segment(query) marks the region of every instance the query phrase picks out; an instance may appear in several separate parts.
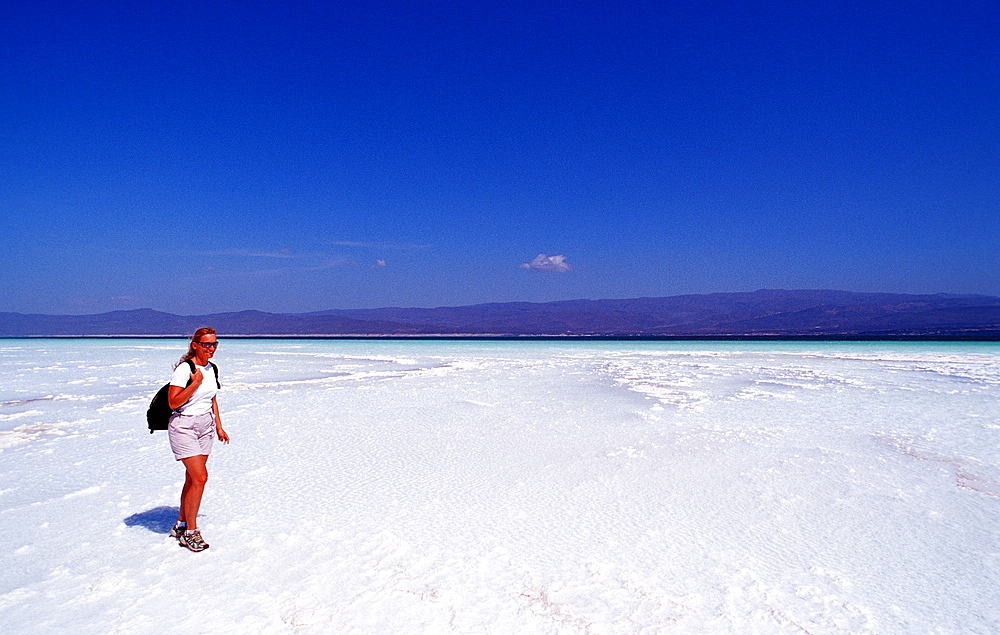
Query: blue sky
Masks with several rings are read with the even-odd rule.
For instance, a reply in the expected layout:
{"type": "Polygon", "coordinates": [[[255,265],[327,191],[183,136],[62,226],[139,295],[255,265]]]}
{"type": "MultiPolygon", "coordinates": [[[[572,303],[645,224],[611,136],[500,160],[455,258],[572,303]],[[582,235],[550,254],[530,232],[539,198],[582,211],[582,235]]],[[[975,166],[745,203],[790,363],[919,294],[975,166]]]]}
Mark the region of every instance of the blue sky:
{"type": "Polygon", "coordinates": [[[1000,76],[1000,11],[993,2],[919,2],[395,3],[96,3],[15,3],[4,8],[0,36],[0,312],[85,313],[146,307],[186,314],[248,309],[279,311],[650,296],[789,288],[1000,294],[1000,76]]]}

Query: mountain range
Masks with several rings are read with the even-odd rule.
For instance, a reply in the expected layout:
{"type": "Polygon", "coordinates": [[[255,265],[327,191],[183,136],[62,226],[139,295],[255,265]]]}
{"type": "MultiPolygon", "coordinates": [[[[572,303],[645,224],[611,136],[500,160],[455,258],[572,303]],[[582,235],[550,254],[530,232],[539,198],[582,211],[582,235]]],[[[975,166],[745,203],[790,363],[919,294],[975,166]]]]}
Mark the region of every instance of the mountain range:
{"type": "Polygon", "coordinates": [[[862,293],[825,290],[761,290],[752,292],[685,295],[653,298],[494,303],[455,307],[350,309],[291,314],[245,311],[183,316],[145,308],[88,315],[63,315],[0,313],[0,337],[89,336],[186,336],[202,325],[211,325],[224,335],[238,336],[527,336],[722,337],[903,337],[1000,339],[1000,297],[982,295],[862,293]]]}

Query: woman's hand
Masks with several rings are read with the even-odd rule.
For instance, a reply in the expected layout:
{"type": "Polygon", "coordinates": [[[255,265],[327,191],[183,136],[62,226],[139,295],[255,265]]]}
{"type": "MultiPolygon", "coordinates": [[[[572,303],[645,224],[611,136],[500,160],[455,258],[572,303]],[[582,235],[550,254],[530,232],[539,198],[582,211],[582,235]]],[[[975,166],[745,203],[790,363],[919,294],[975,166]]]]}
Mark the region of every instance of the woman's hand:
{"type": "Polygon", "coordinates": [[[212,412],[216,425],[216,435],[223,444],[228,444],[230,440],[229,436],[222,427],[218,404],[216,399],[213,395],[212,402],[212,412]]]}
{"type": "Polygon", "coordinates": [[[200,385],[203,381],[204,377],[201,370],[196,367],[195,372],[191,374],[191,385],[196,387],[200,385]]]}

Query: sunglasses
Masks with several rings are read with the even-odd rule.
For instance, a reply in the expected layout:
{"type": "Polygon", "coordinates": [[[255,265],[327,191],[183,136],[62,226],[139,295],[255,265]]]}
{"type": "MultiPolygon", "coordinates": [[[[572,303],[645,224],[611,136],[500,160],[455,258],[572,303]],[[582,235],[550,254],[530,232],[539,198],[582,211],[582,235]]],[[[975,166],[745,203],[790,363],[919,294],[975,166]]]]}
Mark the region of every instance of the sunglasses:
{"type": "Polygon", "coordinates": [[[215,348],[218,346],[218,342],[194,342],[194,343],[199,345],[204,348],[215,348]]]}

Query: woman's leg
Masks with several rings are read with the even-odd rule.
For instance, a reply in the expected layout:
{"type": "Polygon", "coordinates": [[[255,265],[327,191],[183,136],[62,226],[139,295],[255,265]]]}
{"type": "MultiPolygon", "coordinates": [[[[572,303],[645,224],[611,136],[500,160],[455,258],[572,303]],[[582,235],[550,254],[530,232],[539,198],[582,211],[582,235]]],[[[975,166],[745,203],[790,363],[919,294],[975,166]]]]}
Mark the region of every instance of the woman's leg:
{"type": "Polygon", "coordinates": [[[182,459],[186,469],[185,483],[181,495],[180,519],[186,521],[187,529],[192,530],[197,529],[197,517],[204,490],[204,486],[208,479],[207,464],[208,455],[197,455],[182,459]]]}
{"type": "Polygon", "coordinates": [[[185,466],[185,479],[180,498],[181,502],[181,506],[179,508],[179,514],[177,522],[178,524],[182,523],[186,524],[186,519],[184,513],[184,509],[183,502],[185,499],[190,486],[191,480],[190,475],[185,466]]]}

